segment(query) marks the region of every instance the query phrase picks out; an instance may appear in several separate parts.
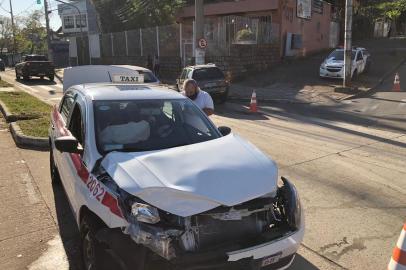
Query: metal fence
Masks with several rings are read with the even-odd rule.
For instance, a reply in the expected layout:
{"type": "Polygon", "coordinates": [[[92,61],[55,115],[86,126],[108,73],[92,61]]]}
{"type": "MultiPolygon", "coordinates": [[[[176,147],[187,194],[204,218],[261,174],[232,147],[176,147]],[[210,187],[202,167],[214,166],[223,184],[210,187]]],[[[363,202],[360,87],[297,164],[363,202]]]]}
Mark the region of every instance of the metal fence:
{"type": "MultiPolygon", "coordinates": [[[[101,57],[124,56],[175,56],[183,58],[193,56],[194,40],[194,23],[178,24],[140,29],[111,33],[100,34],[100,45],[101,57]]],[[[255,18],[235,16],[226,16],[206,19],[204,30],[208,45],[206,49],[206,54],[212,56],[224,56],[229,54],[231,46],[237,44],[242,45],[269,44],[278,42],[279,38],[279,24],[271,23],[269,17],[259,17],[255,18]]]]}

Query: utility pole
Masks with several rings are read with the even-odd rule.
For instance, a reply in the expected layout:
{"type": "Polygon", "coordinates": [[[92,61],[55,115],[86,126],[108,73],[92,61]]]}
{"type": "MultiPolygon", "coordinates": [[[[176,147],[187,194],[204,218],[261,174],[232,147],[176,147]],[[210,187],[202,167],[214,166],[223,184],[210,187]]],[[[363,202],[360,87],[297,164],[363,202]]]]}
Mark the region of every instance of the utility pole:
{"type": "Polygon", "coordinates": [[[49,61],[53,61],[52,51],[51,46],[51,34],[49,22],[49,17],[48,4],[48,0],[44,0],[44,8],[45,14],[46,26],[47,38],[48,56],[49,61]]]}
{"type": "Polygon", "coordinates": [[[13,50],[12,61],[14,65],[14,55],[16,52],[16,42],[15,27],[13,11],[12,6],[12,2],[11,0],[9,1],[10,7],[11,22],[12,26],[13,40],[13,50]]]}
{"type": "Polygon", "coordinates": [[[195,64],[204,64],[205,60],[205,50],[201,48],[199,48],[199,40],[203,39],[204,37],[204,0],[195,0],[195,32],[196,30],[195,39],[195,60],[195,64]]]}
{"type": "Polygon", "coordinates": [[[345,30],[344,45],[345,49],[344,58],[344,74],[343,87],[347,87],[350,85],[352,73],[352,28],[353,6],[353,1],[351,0],[346,0],[345,19],[345,30]]]}

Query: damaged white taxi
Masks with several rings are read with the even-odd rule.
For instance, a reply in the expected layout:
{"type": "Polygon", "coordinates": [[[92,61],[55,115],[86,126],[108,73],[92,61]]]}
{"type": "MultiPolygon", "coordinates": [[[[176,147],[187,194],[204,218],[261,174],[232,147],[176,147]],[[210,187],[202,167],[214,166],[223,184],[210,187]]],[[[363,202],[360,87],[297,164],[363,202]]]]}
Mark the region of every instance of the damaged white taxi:
{"type": "Polygon", "coordinates": [[[51,176],[54,183],[61,182],[65,190],[80,231],[85,270],[102,269],[104,254],[108,254],[118,264],[117,269],[288,269],[304,236],[304,216],[296,187],[284,177],[279,182],[277,168],[273,161],[253,145],[224,127],[216,127],[206,115],[186,97],[165,87],[146,82],[144,74],[135,68],[115,66],[83,66],[65,70],[64,81],[64,96],[59,106],[55,106],[51,114],[51,126],[49,131],[51,176]]]}

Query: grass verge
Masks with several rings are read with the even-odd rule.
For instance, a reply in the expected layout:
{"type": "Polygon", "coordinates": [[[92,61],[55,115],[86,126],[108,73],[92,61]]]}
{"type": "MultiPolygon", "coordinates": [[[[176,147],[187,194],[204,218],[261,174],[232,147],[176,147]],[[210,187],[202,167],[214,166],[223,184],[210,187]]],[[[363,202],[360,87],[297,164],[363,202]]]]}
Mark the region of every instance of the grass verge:
{"type": "Polygon", "coordinates": [[[0,79],[0,87],[12,87],[13,85],[5,81],[0,79]]]}
{"type": "Polygon", "coordinates": [[[49,117],[40,117],[42,118],[27,120],[23,120],[17,121],[18,125],[20,126],[21,130],[24,134],[24,135],[36,137],[48,137],[48,130],[50,126],[50,121],[49,117]]]}
{"type": "Polygon", "coordinates": [[[51,109],[51,106],[28,94],[24,92],[16,91],[14,92],[0,92],[0,99],[8,108],[12,114],[19,116],[23,118],[33,118],[28,120],[21,120],[17,121],[23,133],[28,136],[41,137],[47,137],[49,125],[49,117],[51,109]]]}

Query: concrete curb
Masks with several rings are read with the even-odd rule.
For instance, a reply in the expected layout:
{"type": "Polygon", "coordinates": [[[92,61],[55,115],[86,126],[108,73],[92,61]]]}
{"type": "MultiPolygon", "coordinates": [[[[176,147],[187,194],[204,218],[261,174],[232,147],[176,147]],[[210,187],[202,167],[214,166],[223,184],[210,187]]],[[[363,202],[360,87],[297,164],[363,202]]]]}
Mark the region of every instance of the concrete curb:
{"type": "Polygon", "coordinates": [[[17,121],[18,117],[10,112],[7,106],[0,100],[0,110],[4,117],[7,123],[17,121]]]}
{"type": "Polygon", "coordinates": [[[356,98],[360,98],[365,96],[376,90],[378,86],[379,86],[393,73],[401,66],[405,63],[406,63],[406,58],[404,58],[400,63],[395,66],[385,74],[379,79],[377,84],[369,89],[360,93],[355,94],[348,97],[346,97],[340,100],[348,100],[356,98]]]}
{"type": "MultiPolygon", "coordinates": [[[[257,99],[260,102],[268,103],[287,104],[311,104],[312,102],[299,101],[295,100],[283,99],[258,99],[258,96],[257,99]]],[[[249,98],[241,98],[229,96],[228,99],[228,100],[232,102],[234,101],[241,102],[246,102],[248,103],[252,100],[249,98]]]]}
{"type": "Polygon", "coordinates": [[[39,150],[49,150],[49,142],[48,138],[37,137],[27,136],[23,134],[17,122],[11,122],[9,126],[10,130],[10,131],[17,146],[23,148],[39,150]]]}

